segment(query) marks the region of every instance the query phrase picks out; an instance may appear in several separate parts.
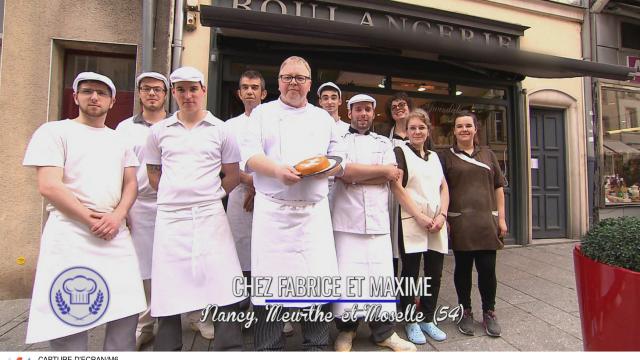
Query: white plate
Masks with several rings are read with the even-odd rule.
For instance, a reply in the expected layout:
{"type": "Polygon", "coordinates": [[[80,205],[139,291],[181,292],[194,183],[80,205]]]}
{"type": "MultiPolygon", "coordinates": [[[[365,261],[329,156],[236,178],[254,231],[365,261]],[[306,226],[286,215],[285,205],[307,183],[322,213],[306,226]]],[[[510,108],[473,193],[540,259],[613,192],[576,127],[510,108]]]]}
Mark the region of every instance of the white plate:
{"type": "Polygon", "coordinates": [[[304,178],[319,175],[327,172],[334,169],[337,166],[341,163],[342,159],[341,157],[335,156],[326,156],[330,164],[331,165],[327,168],[323,170],[313,173],[305,175],[300,175],[301,178],[304,178]]]}

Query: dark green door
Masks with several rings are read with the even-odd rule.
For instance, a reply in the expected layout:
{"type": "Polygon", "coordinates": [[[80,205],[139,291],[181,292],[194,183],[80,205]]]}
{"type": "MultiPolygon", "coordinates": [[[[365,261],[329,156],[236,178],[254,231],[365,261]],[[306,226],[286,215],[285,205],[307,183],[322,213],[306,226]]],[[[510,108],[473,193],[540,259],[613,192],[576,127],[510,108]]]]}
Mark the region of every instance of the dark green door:
{"type": "Polygon", "coordinates": [[[567,231],[566,186],[565,127],[563,110],[532,108],[530,116],[531,126],[531,154],[532,218],[532,233],[534,239],[549,238],[565,238],[567,231]]]}

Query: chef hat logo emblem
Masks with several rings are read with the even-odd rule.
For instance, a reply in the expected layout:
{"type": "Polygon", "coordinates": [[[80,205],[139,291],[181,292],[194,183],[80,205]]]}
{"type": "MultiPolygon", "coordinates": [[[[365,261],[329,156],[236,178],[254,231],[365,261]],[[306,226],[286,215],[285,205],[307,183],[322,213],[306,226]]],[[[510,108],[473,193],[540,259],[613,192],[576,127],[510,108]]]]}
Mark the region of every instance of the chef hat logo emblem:
{"type": "Polygon", "coordinates": [[[49,294],[49,301],[52,312],[63,322],[69,325],[76,326],[86,326],[97,322],[106,312],[109,304],[110,296],[108,285],[105,280],[99,273],[92,269],[87,267],[72,267],[58,274],[52,283],[49,294]]]}
{"type": "Polygon", "coordinates": [[[63,283],[63,288],[64,292],[70,295],[70,304],[89,304],[90,295],[96,291],[96,282],[93,280],[79,274],[78,276],[68,279],[63,283]]]}

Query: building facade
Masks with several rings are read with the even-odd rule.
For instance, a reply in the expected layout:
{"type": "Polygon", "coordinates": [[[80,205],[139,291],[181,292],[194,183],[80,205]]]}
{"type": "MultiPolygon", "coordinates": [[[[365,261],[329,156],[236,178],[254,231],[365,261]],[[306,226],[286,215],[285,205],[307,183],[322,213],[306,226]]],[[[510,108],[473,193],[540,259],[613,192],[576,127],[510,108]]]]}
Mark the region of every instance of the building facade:
{"type": "MultiPolygon", "coordinates": [[[[116,104],[109,114],[108,121],[111,126],[131,115],[134,109],[134,87],[135,75],[141,68],[143,2],[126,0],[108,1],[29,1],[5,0],[3,8],[3,31],[0,68],[0,122],[4,128],[0,135],[0,152],[4,155],[0,178],[6,185],[1,193],[0,212],[0,245],[5,256],[0,267],[0,299],[6,299],[30,297],[35,274],[40,236],[46,215],[42,198],[38,192],[34,170],[22,167],[24,152],[33,132],[43,123],[76,116],[78,111],[73,102],[71,85],[75,76],[80,71],[97,71],[109,76],[117,87],[116,104]]],[[[171,26],[173,7],[164,1],[158,1],[156,9],[156,25],[153,68],[166,74],[170,68],[170,37],[166,35],[171,26]]]]}
{"type": "MultiPolygon", "coordinates": [[[[594,103],[595,144],[594,148],[597,161],[597,170],[594,180],[596,188],[594,201],[597,217],[601,219],[610,217],[627,216],[640,216],[640,77],[635,77],[630,81],[618,81],[607,79],[593,78],[591,87],[594,103]]],[[[592,56],[594,60],[603,63],[625,65],[640,70],[640,1],[612,1],[592,1],[591,30],[593,37],[591,43],[592,56]]]]}
{"type": "MultiPolygon", "coordinates": [[[[408,92],[415,105],[428,111],[432,120],[434,148],[443,149],[452,144],[452,113],[462,109],[474,110],[480,117],[480,143],[493,149],[508,180],[506,189],[509,244],[528,244],[543,239],[577,239],[587,231],[589,223],[588,143],[589,133],[590,86],[583,76],[625,80],[629,71],[623,66],[584,62],[584,21],[589,18],[587,6],[580,1],[510,0],[414,0],[402,1],[380,0],[238,0],[162,1],[62,2],[43,6],[41,2],[5,0],[0,76],[0,121],[6,131],[1,133],[0,147],[7,160],[1,175],[6,187],[0,207],[0,245],[8,252],[0,269],[0,299],[30,297],[39,244],[39,235],[46,216],[33,171],[20,166],[28,140],[35,129],[45,122],[75,116],[73,102],[69,103],[70,82],[78,71],[91,70],[105,73],[117,83],[120,107],[110,112],[110,127],[131,114],[135,106],[134,78],[142,69],[145,49],[152,54],[151,69],[168,74],[172,68],[182,65],[196,66],[206,75],[208,87],[207,108],[224,120],[242,112],[241,103],[234,97],[239,75],[248,68],[263,72],[270,99],[276,99],[279,64],[290,55],[304,56],[312,65],[312,90],[325,81],[335,81],[343,90],[343,103],[356,92],[367,92],[378,101],[375,131],[387,135],[391,129],[383,105],[396,91],[408,92]],[[149,22],[142,20],[149,4],[154,5],[152,42],[145,41],[149,22]]],[[[346,104],[340,114],[346,120],[346,104]]],[[[313,90],[309,101],[316,103],[313,90]]]]}

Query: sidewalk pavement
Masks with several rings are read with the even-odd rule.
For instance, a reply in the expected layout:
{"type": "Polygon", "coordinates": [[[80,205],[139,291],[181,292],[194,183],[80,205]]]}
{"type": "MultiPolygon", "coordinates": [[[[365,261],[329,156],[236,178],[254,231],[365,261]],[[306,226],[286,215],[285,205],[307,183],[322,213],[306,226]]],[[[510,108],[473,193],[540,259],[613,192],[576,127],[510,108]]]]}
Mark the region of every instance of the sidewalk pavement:
{"type": "MultiPolygon", "coordinates": [[[[472,301],[476,323],[475,337],[459,333],[455,324],[451,322],[441,323],[441,327],[448,335],[448,339],[440,343],[428,338],[428,344],[418,346],[419,351],[582,351],[582,339],[574,276],[572,253],[575,242],[566,243],[520,247],[511,247],[498,252],[497,263],[498,283],[496,305],[496,313],[502,328],[502,338],[491,338],[484,333],[481,323],[482,319],[480,297],[477,288],[477,278],[474,271],[474,288],[472,301]]],[[[30,299],[0,301],[0,351],[48,351],[48,343],[25,344],[30,299]]],[[[453,280],[453,256],[445,256],[439,305],[456,306],[457,300],[453,280]]],[[[206,340],[189,329],[187,322],[183,320],[183,350],[206,351],[212,348],[212,341],[206,340]]],[[[385,351],[369,341],[369,330],[367,326],[360,326],[353,351],[385,351]]],[[[89,331],[89,350],[99,351],[104,337],[104,325],[89,331]]],[[[299,325],[294,323],[295,335],[287,339],[287,350],[301,350],[302,339],[299,325]]],[[[244,333],[245,349],[253,349],[253,334],[250,328],[244,333]]],[[[395,326],[400,337],[406,338],[403,323],[395,326]]],[[[332,325],[331,342],[338,333],[332,325]]],[[[152,343],[142,350],[152,350],[152,343]]]]}

